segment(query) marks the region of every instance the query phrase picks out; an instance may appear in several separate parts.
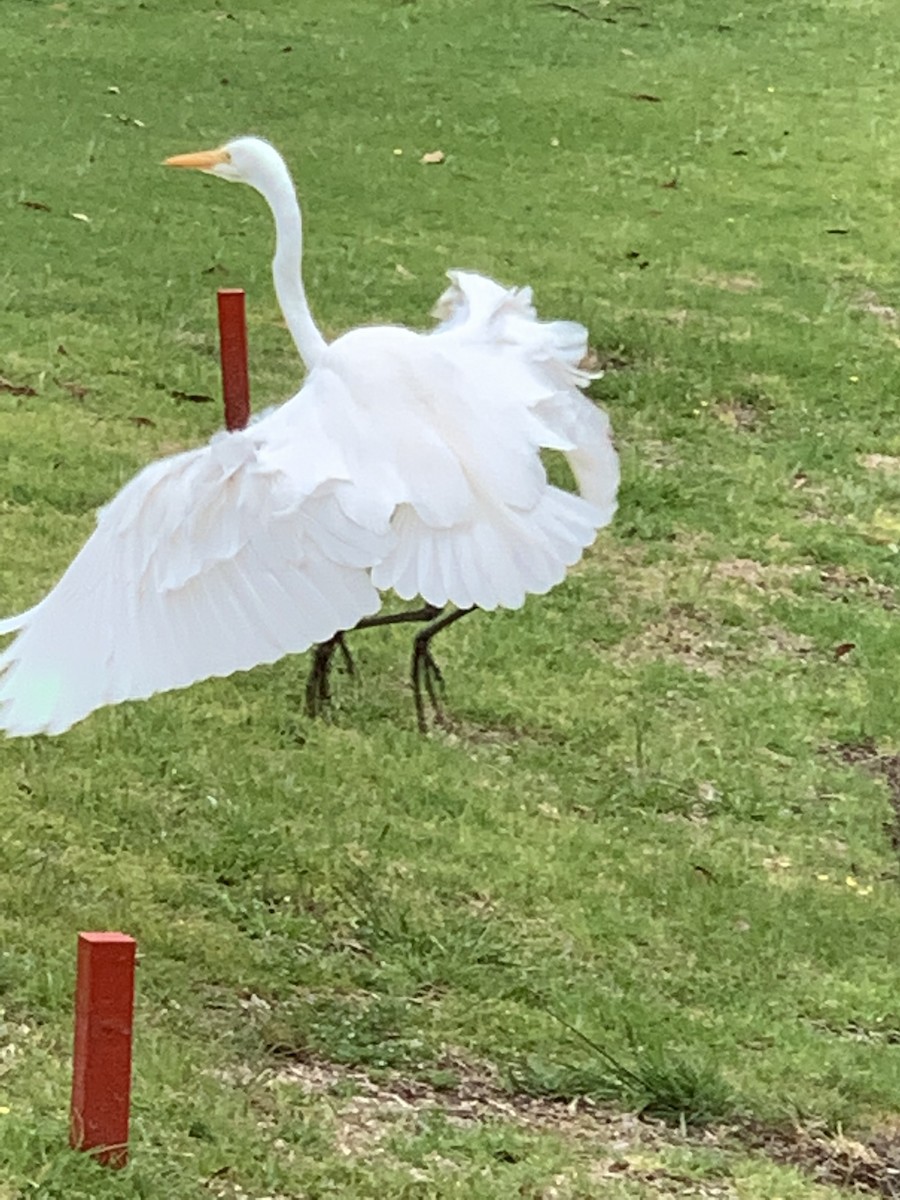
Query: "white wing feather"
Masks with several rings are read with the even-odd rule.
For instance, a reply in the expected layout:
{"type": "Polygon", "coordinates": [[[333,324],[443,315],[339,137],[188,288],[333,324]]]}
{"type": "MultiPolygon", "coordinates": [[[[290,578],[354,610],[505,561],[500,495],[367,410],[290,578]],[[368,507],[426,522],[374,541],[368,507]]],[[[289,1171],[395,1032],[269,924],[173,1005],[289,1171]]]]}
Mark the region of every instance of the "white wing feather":
{"type": "Polygon", "coordinates": [[[12,735],[61,732],[100,706],[183,687],[210,676],[222,676],[304,650],[376,611],[381,601],[361,563],[369,564],[384,552],[385,537],[349,522],[332,493],[339,480],[284,470],[281,437],[290,405],[241,434],[219,435],[204,448],[155,462],[134,478],[99,515],[96,529],[55,588],[34,608],[1,624],[0,631],[19,634],[0,656],[0,727],[12,735]]]}
{"type": "Polygon", "coordinates": [[[619,478],[618,457],[613,444],[608,416],[578,390],[603,372],[590,373],[580,366],[587,354],[587,329],[573,321],[542,322],[537,319],[530,288],[506,289],[492,280],[474,273],[454,270],[447,272],[452,284],[439,299],[432,313],[441,321],[432,335],[453,345],[458,356],[462,346],[492,354],[505,375],[512,402],[527,405],[542,426],[540,445],[564,451],[576,478],[581,495],[598,509],[603,518],[597,528],[610,522],[615,512],[619,478]]]}
{"type": "MultiPolygon", "coordinates": [[[[316,373],[329,374],[336,411],[356,406],[355,438],[343,437],[349,477],[361,486],[348,490],[348,502],[387,517],[396,536],[393,547],[373,567],[372,580],[380,590],[393,589],[405,600],[420,596],[433,605],[519,607],[527,594],[544,592],[556,584],[614,514],[619,462],[610,438],[608,419],[577,389],[574,356],[583,356],[584,345],[575,346],[570,322],[562,335],[554,325],[542,325],[524,309],[522,294],[508,294],[490,280],[480,280],[476,295],[478,319],[470,317],[425,337],[400,328],[359,329],[334,342],[316,373]],[[563,449],[573,465],[582,495],[574,497],[548,484],[539,453],[543,447],[563,449]],[[490,337],[492,319],[503,336],[490,337]]],[[[360,520],[361,511],[348,507],[348,515],[360,520]]]]}
{"type": "Polygon", "coordinates": [[[379,608],[378,588],[441,606],[518,607],[529,593],[543,593],[559,582],[615,511],[619,466],[605,414],[578,391],[591,378],[578,368],[586,349],[586,331],[576,323],[537,321],[529,288],[511,292],[480,276],[451,271],[451,286],[438,304],[444,322],[429,336],[391,327],[355,330],[328,346],[298,395],[239,434],[219,435],[201,449],[153,463],[132,480],[99,515],[96,529],[55,588],[36,607],[0,623],[0,634],[18,634],[0,655],[0,728],[13,735],[62,732],[94,709],[274,661],[349,628],[379,608]],[[580,497],[549,485],[539,454],[543,447],[565,452],[579,483],[580,497]]]}

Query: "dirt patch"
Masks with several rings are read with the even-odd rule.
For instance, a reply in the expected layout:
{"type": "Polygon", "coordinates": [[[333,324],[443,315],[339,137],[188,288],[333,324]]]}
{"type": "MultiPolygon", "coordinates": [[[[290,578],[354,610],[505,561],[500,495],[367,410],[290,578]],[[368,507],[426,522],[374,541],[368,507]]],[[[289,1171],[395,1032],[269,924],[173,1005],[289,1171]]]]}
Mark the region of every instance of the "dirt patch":
{"type": "Polygon", "coordinates": [[[879,582],[866,573],[851,570],[839,565],[829,565],[817,569],[810,564],[784,563],[761,563],[753,559],[738,558],[711,563],[710,572],[712,579],[739,583],[754,591],[783,593],[798,578],[811,576],[816,570],[822,591],[831,599],[848,604],[855,597],[870,600],[889,611],[897,607],[896,593],[892,586],[879,582]]]}
{"type": "MultiPolygon", "coordinates": [[[[675,1129],[660,1122],[608,1109],[583,1096],[568,1100],[510,1092],[492,1066],[472,1062],[454,1051],[434,1066],[431,1081],[389,1072],[374,1077],[361,1068],[332,1063],[308,1054],[264,1071],[222,1071],[224,1080],[245,1088],[252,1080],[270,1086],[294,1085],[329,1105],[336,1146],[343,1155],[393,1161],[387,1142],[403,1130],[415,1131],[422,1116],[433,1112],[463,1129],[490,1123],[508,1124],[538,1134],[555,1134],[578,1143],[587,1153],[586,1163],[547,1182],[539,1200],[564,1200],[587,1181],[601,1189],[604,1180],[623,1179],[650,1186],[666,1197],[697,1196],[736,1200],[737,1194],[726,1161],[713,1177],[697,1178],[653,1161],[652,1155],[681,1147],[713,1149],[737,1156],[752,1153],[799,1170],[817,1183],[894,1200],[900,1200],[900,1135],[892,1129],[856,1139],[814,1127],[776,1126],[750,1121],[701,1129],[675,1129]]],[[[447,1160],[440,1169],[456,1169],[456,1164],[447,1160]]]]}
{"type": "MultiPolygon", "coordinates": [[[[880,776],[886,781],[893,818],[885,824],[885,832],[895,853],[900,854],[900,754],[889,754],[880,752],[873,738],[869,737],[856,742],[840,743],[832,749],[844,763],[862,768],[880,776]]],[[[900,1196],[899,1186],[896,1195],[900,1196]]]]}
{"type": "MultiPolygon", "coordinates": [[[[699,1134],[695,1138],[652,1120],[606,1109],[584,1096],[568,1100],[517,1093],[506,1088],[493,1067],[473,1063],[460,1055],[448,1055],[434,1071],[447,1073],[447,1083],[435,1083],[391,1074],[374,1079],[367,1072],[310,1058],[280,1067],[273,1077],[279,1084],[296,1084],[310,1096],[326,1098],[333,1110],[335,1144],[345,1156],[377,1156],[383,1163],[390,1158],[387,1141],[405,1130],[414,1131],[423,1114],[438,1113],[451,1124],[463,1129],[500,1122],[536,1134],[554,1134],[575,1142],[585,1151],[586,1161],[548,1180],[533,1195],[535,1200],[562,1200],[583,1195],[586,1183],[600,1190],[610,1180],[624,1180],[645,1186],[665,1197],[700,1197],[739,1200],[725,1167],[711,1179],[674,1170],[653,1160],[653,1156],[677,1146],[712,1143],[714,1135],[699,1134]]],[[[458,1169],[455,1162],[445,1160],[435,1163],[442,1171],[458,1169]]]]}
{"type": "Polygon", "coordinates": [[[796,1167],[820,1184],[834,1186],[858,1193],[865,1193],[894,1200],[900,1197],[900,1140],[889,1135],[875,1135],[863,1142],[841,1135],[832,1136],[803,1129],[779,1129],[749,1126],[740,1132],[741,1144],[763,1154],[777,1163],[796,1167]]]}
{"type": "MultiPolygon", "coordinates": [[[[739,1194],[730,1183],[722,1179],[711,1181],[701,1179],[660,1167],[643,1167],[623,1159],[593,1163],[587,1174],[586,1182],[602,1188],[603,1183],[616,1179],[639,1183],[665,1197],[703,1197],[721,1200],[738,1200],[739,1194]]],[[[552,1193],[545,1192],[540,1200],[556,1200],[552,1193]]],[[[599,1191],[591,1195],[602,1196],[603,1192],[599,1191]]],[[[575,1195],[582,1196],[584,1192],[578,1191],[575,1195]]],[[[559,1193],[559,1200],[566,1194],[559,1193]]]]}
{"type": "Polygon", "coordinates": [[[731,648],[726,640],[717,634],[713,618],[689,605],[676,604],[670,607],[660,618],[645,625],[637,636],[620,644],[613,652],[628,661],[666,658],[675,661],[688,669],[714,677],[721,675],[726,662],[731,655],[731,648]]]}
{"type": "Polygon", "coordinates": [[[900,457],[878,453],[872,453],[859,456],[858,460],[861,466],[868,470],[892,473],[900,472],[900,457]]]}
{"type": "Polygon", "coordinates": [[[555,1132],[580,1140],[601,1141],[620,1153],[639,1146],[652,1146],[664,1139],[665,1127],[660,1123],[646,1121],[633,1114],[608,1113],[586,1096],[567,1101],[537,1097],[507,1090],[493,1067],[469,1062],[460,1055],[449,1054],[434,1067],[432,1077],[446,1075],[446,1081],[432,1082],[390,1072],[375,1078],[363,1069],[334,1064],[310,1055],[280,1066],[271,1075],[273,1082],[295,1084],[311,1095],[333,1097],[341,1144],[362,1149],[378,1144],[395,1127],[422,1113],[439,1112],[451,1122],[463,1127],[501,1120],[535,1132],[555,1132]]]}
{"type": "Polygon", "coordinates": [[[893,306],[883,303],[876,292],[866,291],[859,298],[854,307],[861,311],[873,316],[889,325],[896,325],[898,320],[898,312],[893,306]]]}
{"type": "Polygon", "coordinates": [[[886,1045],[900,1045],[900,1028],[886,1024],[881,1021],[873,1025],[855,1021],[850,1021],[839,1024],[813,1018],[809,1023],[811,1027],[828,1036],[850,1041],[886,1045]]]}
{"type": "Polygon", "coordinates": [[[853,572],[841,566],[827,566],[819,571],[819,577],[825,593],[834,599],[847,602],[851,596],[860,596],[877,602],[883,608],[889,611],[896,607],[896,596],[894,588],[874,580],[866,574],[853,572]]]}
{"type": "MultiPolygon", "coordinates": [[[[426,1181],[429,1175],[398,1161],[389,1143],[399,1135],[419,1132],[423,1118],[436,1114],[462,1130],[491,1125],[508,1125],[533,1134],[555,1134],[578,1144],[587,1160],[541,1184],[533,1200],[563,1200],[581,1194],[586,1174],[599,1188],[602,1179],[623,1178],[651,1186],[665,1196],[705,1195],[737,1200],[737,1194],[724,1184],[706,1192],[699,1180],[668,1171],[649,1156],[672,1145],[673,1134],[660,1123],[644,1120],[635,1114],[606,1111],[585,1096],[565,1100],[518,1094],[505,1087],[494,1067],[474,1063],[457,1054],[449,1054],[433,1068],[431,1081],[390,1072],[373,1077],[363,1069],[339,1065],[307,1055],[267,1073],[269,1085],[293,1085],[328,1105],[336,1150],[346,1157],[376,1159],[426,1181]]],[[[431,1165],[443,1172],[457,1170],[458,1163],[432,1157],[431,1165]]]]}
{"type": "Polygon", "coordinates": [[[716,562],[712,566],[712,576],[721,579],[739,582],[760,591],[781,591],[792,579],[808,573],[811,569],[807,564],[763,564],[754,559],[738,558],[716,562]]]}
{"type": "Polygon", "coordinates": [[[760,661],[772,656],[809,655],[814,649],[813,640],[772,623],[752,628],[738,628],[724,625],[711,613],[689,603],[673,604],[657,619],[646,624],[637,635],[621,643],[611,652],[627,661],[668,658],[689,669],[714,677],[721,675],[729,666],[760,661]]]}

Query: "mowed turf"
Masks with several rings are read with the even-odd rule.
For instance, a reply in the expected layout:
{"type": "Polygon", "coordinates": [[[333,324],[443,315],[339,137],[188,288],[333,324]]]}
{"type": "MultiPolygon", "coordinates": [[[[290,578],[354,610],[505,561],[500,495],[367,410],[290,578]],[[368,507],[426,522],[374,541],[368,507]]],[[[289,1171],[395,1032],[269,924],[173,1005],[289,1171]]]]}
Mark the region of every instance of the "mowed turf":
{"type": "Polygon", "coordinates": [[[305,209],[307,283],[317,320],[330,336],[367,321],[422,326],[453,265],[533,287],[542,315],[583,320],[605,374],[590,390],[611,414],[625,469],[619,515],[563,586],[514,613],[474,614],[437,642],[453,727],[425,739],[416,734],[408,677],[409,631],[368,631],[351,638],[359,677],[337,677],[330,719],[313,723],[302,714],[307,657],[97,714],[61,738],[0,742],[0,1198],[221,1197],[645,1197],[667,1195],[838,1197],[842,1190],[780,1160],[838,1162],[828,1178],[886,1180],[900,1095],[900,1006],[897,782],[900,471],[896,224],[900,11],[887,0],[738,5],[448,0],[223,3],[74,1],[2,5],[0,350],[0,613],[32,605],[57,578],[92,527],[93,514],[138,467],[220,428],[215,287],[247,287],[255,407],[292,395],[303,376],[270,288],[270,216],[251,190],[159,167],[162,158],[255,131],[275,141],[293,166],[305,209]],[[140,944],[132,1165],[112,1174],[66,1149],[75,933],[123,928],[140,944]]]}

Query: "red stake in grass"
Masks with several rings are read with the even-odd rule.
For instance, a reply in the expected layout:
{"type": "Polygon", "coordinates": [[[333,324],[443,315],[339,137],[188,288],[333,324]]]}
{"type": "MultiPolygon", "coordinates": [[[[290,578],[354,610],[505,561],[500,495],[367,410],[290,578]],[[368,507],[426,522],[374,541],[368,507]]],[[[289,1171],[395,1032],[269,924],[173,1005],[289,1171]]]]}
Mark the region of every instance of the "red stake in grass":
{"type": "Polygon", "coordinates": [[[249,422],[250,412],[247,338],[245,310],[245,292],[241,289],[219,289],[217,294],[220,341],[220,349],[226,428],[230,431],[242,430],[249,422]]]}
{"type": "Polygon", "coordinates": [[[98,1161],[111,1167],[122,1167],[127,1163],[131,1080],[132,1037],[136,943],[132,937],[116,932],[81,932],[78,937],[73,1083],[70,1118],[70,1145],[75,1149],[95,1152],[98,1161]]]}

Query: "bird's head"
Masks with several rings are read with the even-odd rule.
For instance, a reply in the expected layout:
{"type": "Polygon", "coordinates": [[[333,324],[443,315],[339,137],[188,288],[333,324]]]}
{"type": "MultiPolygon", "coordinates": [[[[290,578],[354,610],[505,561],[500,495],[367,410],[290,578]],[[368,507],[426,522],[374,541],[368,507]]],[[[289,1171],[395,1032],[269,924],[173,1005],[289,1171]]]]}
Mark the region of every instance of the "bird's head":
{"type": "Polygon", "coordinates": [[[197,169],[232,182],[242,182],[258,188],[272,172],[284,169],[281,157],[271,144],[260,138],[247,136],[231,140],[219,148],[174,156],[166,159],[163,165],[197,169]]]}

